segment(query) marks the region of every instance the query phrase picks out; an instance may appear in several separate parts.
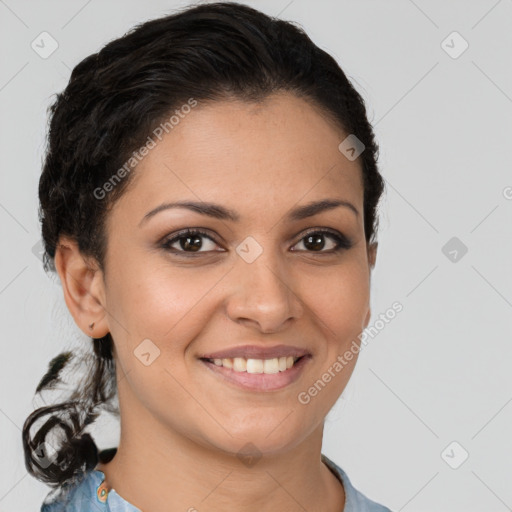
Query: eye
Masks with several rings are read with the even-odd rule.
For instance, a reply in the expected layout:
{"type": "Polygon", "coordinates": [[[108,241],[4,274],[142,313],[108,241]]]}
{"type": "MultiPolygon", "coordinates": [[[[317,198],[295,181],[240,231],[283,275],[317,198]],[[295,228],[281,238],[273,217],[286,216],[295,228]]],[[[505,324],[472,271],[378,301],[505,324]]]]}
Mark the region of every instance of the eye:
{"type": "Polygon", "coordinates": [[[315,229],[310,231],[303,236],[299,243],[305,247],[307,252],[325,252],[330,253],[348,249],[352,247],[352,242],[345,236],[338,232],[325,229],[315,229]],[[323,250],[326,245],[325,238],[331,238],[331,245],[330,250],[323,250]]]}
{"type": "MultiPolygon", "coordinates": [[[[166,240],[162,243],[162,247],[168,251],[188,256],[192,256],[198,253],[213,252],[222,252],[215,249],[217,244],[213,238],[207,233],[199,229],[191,229],[189,228],[178,233],[171,238],[166,240]],[[204,238],[208,241],[205,245],[204,238]]],[[[334,230],[322,229],[317,228],[309,231],[303,236],[298,245],[302,244],[306,249],[299,249],[307,252],[328,253],[338,252],[342,250],[346,250],[352,247],[352,242],[342,234],[334,230]],[[325,241],[326,238],[331,240],[330,244],[325,241]],[[327,246],[327,250],[323,250],[327,246]]],[[[298,249],[292,249],[293,252],[298,249]]]]}
{"type": "Polygon", "coordinates": [[[186,229],[175,236],[163,242],[162,247],[172,252],[176,252],[192,254],[200,252],[211,252],[216,244],[212,237],[203,231],[195,229],[186,229]],[[203,238],[209,240],[211,247],[208,247],[209,244],[203,242],[203,238]],[[179,248],[172,247],[176,244],[179,248]],[[205,251],[201,251],[204,247],[205,251]]]}

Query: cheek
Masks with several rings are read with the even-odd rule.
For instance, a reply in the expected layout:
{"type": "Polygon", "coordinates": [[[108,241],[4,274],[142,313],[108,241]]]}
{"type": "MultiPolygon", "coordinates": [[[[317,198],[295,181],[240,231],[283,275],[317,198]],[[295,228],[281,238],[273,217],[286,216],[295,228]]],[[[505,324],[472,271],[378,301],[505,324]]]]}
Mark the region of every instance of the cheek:
{"type": "Polygon", "coordinates": [[[368,271],[355,258],[351,264],[341,265],[321,274],[317,274],[316,278],[305,280],[303,297],[308,297],[308,303],[318,317],[331,332],[331,337],[335,335],[341,341],[352,335],[357,334],[361,331],[369,308],[369,290],[368,271]]]}
{"type": "MultiPolygon", "coordinates": [[[[109,303],[112,308],[114,339],[129,337],[132,349],[147,337],[152,340],[166,353],[183,352],[192,339],[198,337],[223,298],[219,296],[225,283],[220,283],[227,269],[211,266],[188,268],[172,268],[164,263],[150,266],[140,266],[137,270],[125,268],[113,276],[109,303]],[[132,275],[131,279],[123,279],[122,275],[132,275]]],[[[369,307],[369,290],[368,273],[359,256],[355,255],[339,265],[329,268],[317,268],[299,269],[290,276],[292,288],[300,301],[307,305],[299,322],[304,322],[309,314],[311,323],[317,322],[317,326],[328,339],[336,338],[341,343],[348,343],[360,333],[369,307]]]]}
{"type": "MultiPolygon", "coordinates": [[[[178,383],[190,382],[191,376],[191,366],[185,363],[193,352],[188,347],[195,347],[194,340],[204,335],[205,328],[211,319],[220,300],[215,299],[216,284],[225,272],[214,271],[212,266],[209,270],[187,269],[170,269],[169,266],[153,265],[151,270],[139,271],[134,279],[119,281],[112,287],[112,299],[116,300],[115,320],[111,322],[119,362],[131,385],[144,403],[152,404],[154,389],[159,389],[164,395],[173,396],[173,400],[180,402],[187,399],[178,383]],[[149,351],[152,362],[147,368],[137,357],[149,351]]],[[[183,410],[187,409],[184,402],[182,406],[183,410]]]]}
{"type": "MultiPolygon", "coordinates": [[[[202,324],[199,320],[202,301],[207,301],[208,295],[222,275],[219,271],[209,270],[178,268],[171,269],[170,266],[152,265],[150,269],[144,268],[131,273],[132,278],[123,280],[119,274],[112,287],[111,300],[115,308],[115,313],[121,318],[131,337],[145,337],[163,341],[175,337],[175,333],[183,330],[183,326],[191,327],[202,324]]],[[[192,327],[189,337],[194,335],[192,327]]]]}

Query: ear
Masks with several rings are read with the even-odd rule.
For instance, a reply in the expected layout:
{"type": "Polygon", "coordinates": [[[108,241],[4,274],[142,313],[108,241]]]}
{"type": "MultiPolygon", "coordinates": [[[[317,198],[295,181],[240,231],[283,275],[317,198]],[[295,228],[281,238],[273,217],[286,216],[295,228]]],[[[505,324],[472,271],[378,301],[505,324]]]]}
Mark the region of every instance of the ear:
{"type": "MultiPolygon", "coordinates": [[[[369,244],[367,249],[367,253],[369,268],[369,273],[370,271],[369,278],[371,283],[371,273],[375,265],[377,253],[378,243],[374,242],[369,244]]],[[[364,328],[366,328],[370,320],[371,316],[371,308],[369,307],[367,315],[364,324],[364,328]]]]}
{"type": "Polygon", "coordinates": [[[378,242],[374,242],[370,244],[369,245],[367,250],[368,256],[368,261],[370,266],[370,270],[372,270],[375,265],[377,254],[378,242]]]}
{"type": "Polygon", "coordinates": [[[55,266],[60,278],[66,304],[78,327],[88,336],[99,338],[104,336],[109,332],[106,315],[105,302],[105,292],[103,274],[95,261],[86,258],[80,253],[77,242],[67,236],[59,237],[55,257],[55,266]],[[95,323],[93,329],[88,328],[91,323],[95,323]]]}

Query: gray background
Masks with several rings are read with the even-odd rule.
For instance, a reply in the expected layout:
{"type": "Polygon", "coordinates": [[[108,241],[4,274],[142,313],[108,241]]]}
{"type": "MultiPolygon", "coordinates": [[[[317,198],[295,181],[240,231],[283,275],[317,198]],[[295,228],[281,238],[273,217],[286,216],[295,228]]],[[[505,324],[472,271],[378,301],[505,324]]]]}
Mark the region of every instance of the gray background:
{"type": "MultiPolygon", "coordinates": [[[[348,387],[327,418],[323,451],[345,469],[357,489],[397,511],[512,511],[512,371],[512,320],[512,172],[510,151],[512,131],[511,0],[453,1],[331,1],[282,0],[245,2],[270,14],[301,23],[314,41],[336,58],[366,100],[381,148],[380,166],[388,187],[382,203],[377,264],[372,279],[372,324],[397,300],[404,310],[381,329],[362,352],[348,387]]],[[[157,17],[188,2],[162,1],[30,1],[0,0],[0,31],[2,54],[0,77],[1,132],[0,215],[2,247],[0,254],[0,295],[2,340],[0,414],[2,453],[0,461],[0,512],[35,511],[50,488],[27,475],[22,457],[21,428],[27,415],[40,404],[32,395],[51,358],[67,346],[88,342],[67,313],[59,283],[45,275],[36,251],[40,236],[37,215],[37,188],[44,146],[46,111],[54,93],[65,88],[71,70],[81,59],[141,21],[157,17]],[[45,30],[59,43],[55,53],[43,59],[30,45],[45,30]]],[[[117,439],[115,431],[107,421],[97,442],[105,448],[117,439]]]]}

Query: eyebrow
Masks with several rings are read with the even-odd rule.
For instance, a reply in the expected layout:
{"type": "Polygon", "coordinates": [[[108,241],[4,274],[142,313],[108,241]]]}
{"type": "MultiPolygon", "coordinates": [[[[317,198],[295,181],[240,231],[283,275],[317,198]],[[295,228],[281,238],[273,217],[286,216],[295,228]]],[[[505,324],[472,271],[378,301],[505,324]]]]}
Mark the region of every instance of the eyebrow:
{"type": "MultiPolygon", "coordinates": [[[[170,209],[179,208],[188,209],[197,213],[221,220],[227,220],[237,222],[240,220],[240,215],[233,210],[217,204],[209,202],[183,201],[169,203],[163,203],[145,214],[139,224],[139,228],[152,217],[162,211],[170,209]]],[[[302,206],[296,207],[286,214],[285,219],[292,221],[298,221],[338,207],[345,207],[349,209],[358,217],[360,213],[353,204],[345,200],[339,199],[326,199],[319,201],[315,201],[302,206]]]]}

